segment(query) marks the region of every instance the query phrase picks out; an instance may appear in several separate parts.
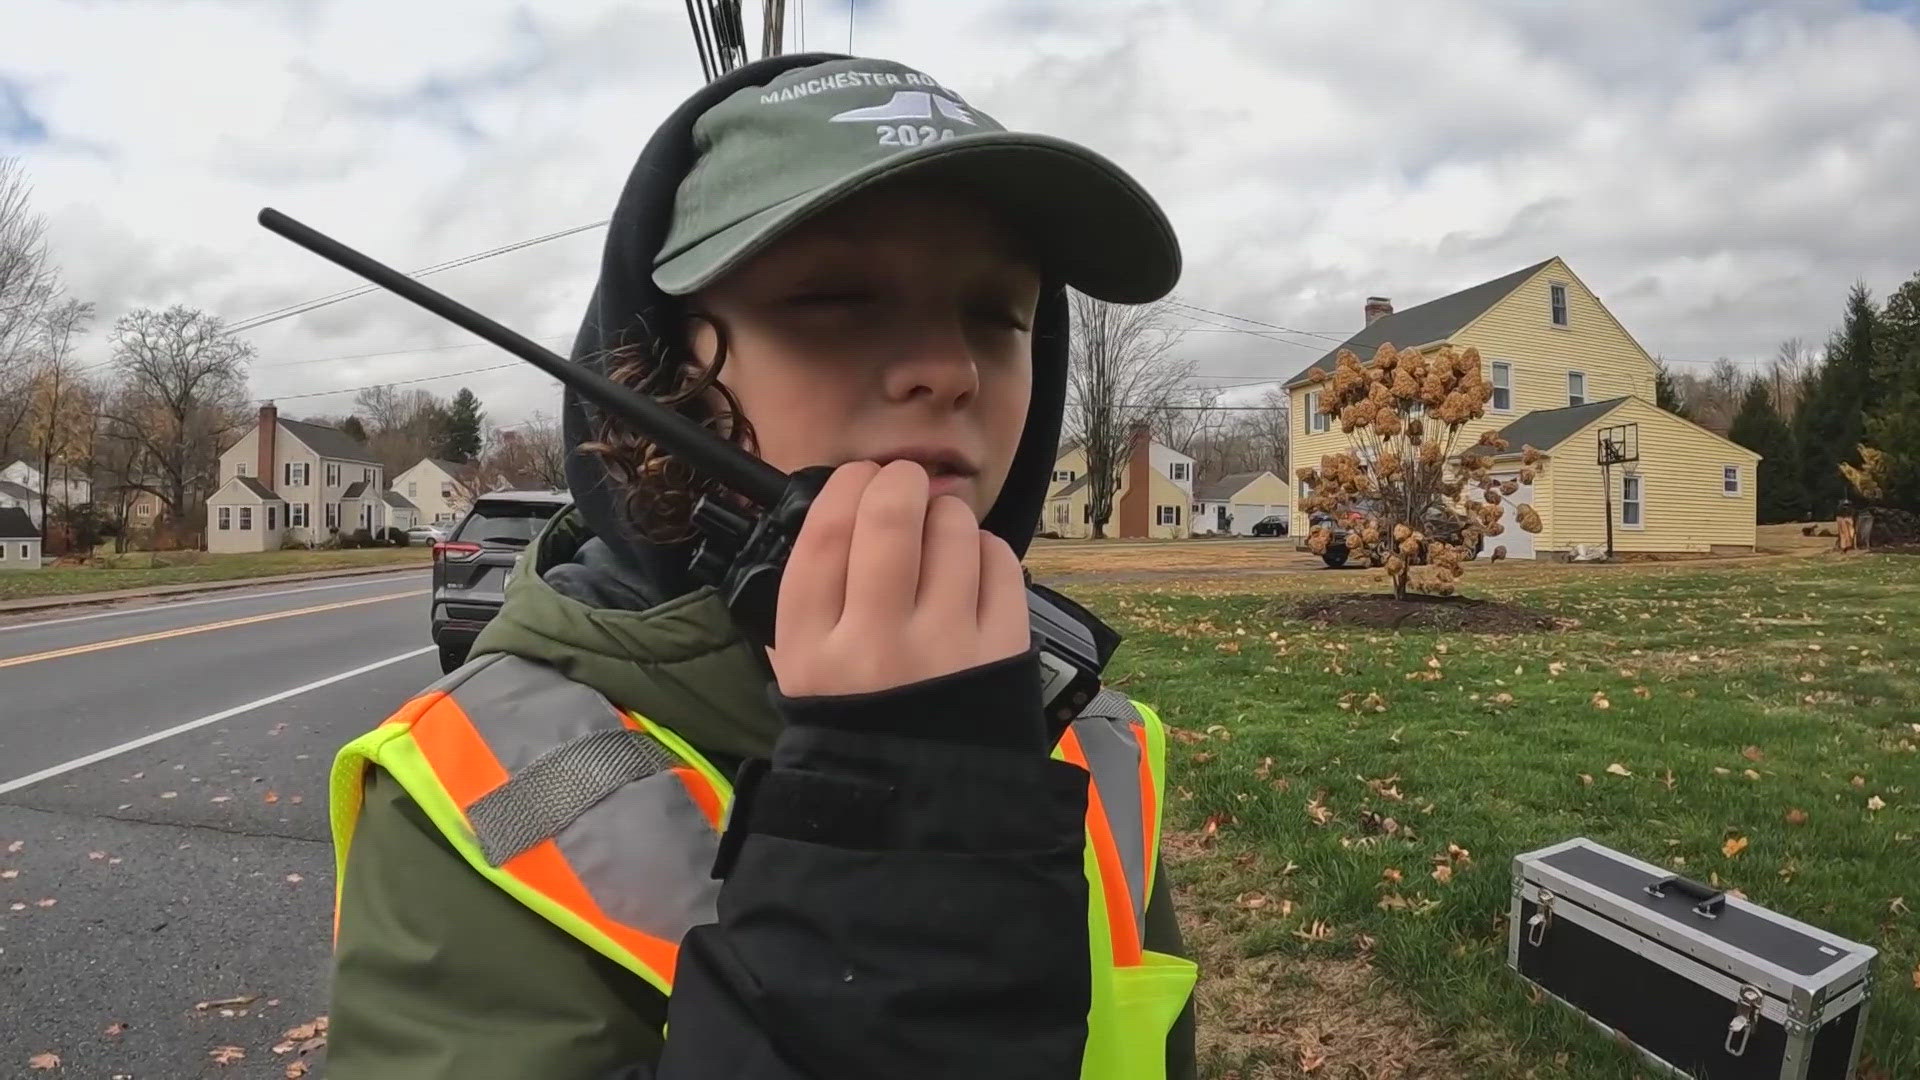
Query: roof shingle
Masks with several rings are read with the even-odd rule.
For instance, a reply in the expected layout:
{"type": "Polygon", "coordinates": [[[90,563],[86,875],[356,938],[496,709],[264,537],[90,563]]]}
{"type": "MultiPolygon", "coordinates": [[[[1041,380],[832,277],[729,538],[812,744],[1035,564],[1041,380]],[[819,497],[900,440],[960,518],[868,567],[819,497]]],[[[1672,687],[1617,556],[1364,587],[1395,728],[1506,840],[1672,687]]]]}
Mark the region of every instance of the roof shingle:
{"type": "Polygon", "coordinates": [[[1413,348],[1449,338],[1512,292],[1529,278],[1554,260],[1550,258],[1503,276],[1383,317],[1376,320],[1299,372],[1284,385],[1289,388],[1304,384],[1313,369],[1332,372],[1342,349],[1353,351],[1362,361],[1368,361],[1381,344],[1390,342],[1398,348],[1413,348]]]}
{"type": "Polygon", "coordinates": [[[40,539],[40,529],[33,524],[31,518],[25,510],[17,507],[0,508],[0,538],[15,539],[40,539]]]}
{"type": "MultiPolygon", "coordinates": [[[[1518,454],[1529,445],[1542,452],[1548,452],[1584,427],[1610,412],[1628,399],[1624,396],[1608,400],[1549,410],[1536,410],[1520,416],[1497,433],[1510,445],[1505,454],[1518,454]]],[[[1490,448],[1477,445],[1468,449],[1462,456],[1482,456],[1491,452],[1490,448]]]]}
{"type": "Polygon", "coordinates": [[[278,423],[321,457],[370,464],[380,464],[379,460],[365,444],[336,428],[281,418],[278,423]]]}

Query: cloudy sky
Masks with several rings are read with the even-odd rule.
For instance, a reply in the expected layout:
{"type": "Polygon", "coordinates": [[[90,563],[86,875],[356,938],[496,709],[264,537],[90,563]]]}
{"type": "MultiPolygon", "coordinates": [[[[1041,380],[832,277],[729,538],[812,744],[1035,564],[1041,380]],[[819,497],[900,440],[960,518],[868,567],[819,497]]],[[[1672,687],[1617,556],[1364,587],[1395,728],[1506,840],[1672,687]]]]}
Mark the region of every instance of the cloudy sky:
{"type": "MultiPolygon", "coordinates": [[[[1181,300],[1239,318],[1336,336],[1357,328],[1366,295],[1387,294],[1401,307],[1561,254],[1649,350],[1683,362],[1762,359],[1787,335],[1823,340],[1855,279],[1883,293],[1920,267],[1920,5],[1913,0],[1410,0],[1400,3],[1353,0],[856,0],[789,0],[790,46],[855,51],[916,65],[1007,124],[1083,141],[1130,168],[1169,210],[1188,254],[1181,300]]],[[[360,281],[257,227],[254,212],[271,204],[406,270],[603,220],[646,136],[701,79],[684,8],[677,0],[9,0],[0,40],[0,153],[23,158],[71,292],[99,306],[87,359],[102,358],[111,321],[134,306],[188,303],[236,321],[358,285],[360,281]]],[[[396,299],[376,293],[257,329],[253,391],[294,415],[346,411],[356,386],[417,379],[440,394],[470,384],[503,423],[555,404],[555,385],[524,365],[454,376],[508,359],[396,299]]],[[[591,229],[433,276],[433,284],[562,349],[591,289],[603,232],[591,229]]],[[[1329,343],[1204,314],[1182,340],[1210,386],[1290,375],[1329,343]]]]}

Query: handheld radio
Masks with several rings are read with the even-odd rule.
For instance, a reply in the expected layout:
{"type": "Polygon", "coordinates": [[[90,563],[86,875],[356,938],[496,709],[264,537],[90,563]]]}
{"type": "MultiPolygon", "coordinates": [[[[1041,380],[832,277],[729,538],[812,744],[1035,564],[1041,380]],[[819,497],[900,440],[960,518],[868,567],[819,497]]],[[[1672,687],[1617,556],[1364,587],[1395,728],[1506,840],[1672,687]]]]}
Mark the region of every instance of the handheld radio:
{"type": "MultiPolygon", "coordinates": [[[[772,645],[780,577],[806,514],[833,469],[817,465],[787,475],[659,403],[584,366],[573,364],[511,329],[270,207],[257,215],[261,226],[469,331],[542,370],[651,439],[690,468],[744,499],[758,514],[705,496],[696,504],[691,522],[702,537],[690,567],[697,579],[717,589],[745,634],[761,645],[772,645]]],[[[1051,733],[1056,737],[1100,691],[1100,674],[1120,637],[1079,605],[1030,581],[1026,588],[1032,632],[1042,667],[1042,703],[1051,733]]]]}

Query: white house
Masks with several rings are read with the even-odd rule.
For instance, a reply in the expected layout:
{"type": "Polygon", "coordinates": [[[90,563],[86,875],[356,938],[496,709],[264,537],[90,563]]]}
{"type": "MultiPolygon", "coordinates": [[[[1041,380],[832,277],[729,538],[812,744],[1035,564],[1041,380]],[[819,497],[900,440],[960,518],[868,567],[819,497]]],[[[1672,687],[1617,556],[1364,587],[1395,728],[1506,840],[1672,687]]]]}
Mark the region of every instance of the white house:
{"type": "MultiPolygon", "coordinates": [[[[0,506],[17,505],[27,509],[36,522],[40,520],[39,495],[41,488],[41,471],[21,458],[0,469],[0,491],[18,500],[19,494],[11,489],[10,484],[30,494],[34,505],[28,508],[23,501],[10,502],[0,501],[0,506]]],[[[61,463],[56,463],[47,485],[46,496],[56,507],[84,505],[92,500],[91,482],[84,472],[74,475],[75,471],[61,463]]]]}
{"type": "Polygon", "coordinates": [[[475,467],[428,456],[393,478],[392,490],[416,508],[419,524],[446,524],[457,520],[471,504],[474,494],[471,490],[475,467]]]}
{"type": "Polygon", "coordinates": [[[317,544],[336,532],[364,529],[376,534],[388,524],[382,466],[365,443],[335,428],[278,418],[274,405],[262,405],[256,425],[220,455],[218,489],[208,501],[208,548],[212,551],[258,551],[278,549],[285,540],[317,544]],[[248,508],[249,528],[241,528],[241,508],[248,508]]]}
{"type": "MultiPolygon", "coordinates": [[[[1152,439],[1146,425],[1138,425],[1131,433],[1125,460],[1120,469],[1106,534],[1118,538],[1180,538],[1190,535],[1189,509],[1194,499],[1195,460],[1152,439]]],[[[1072,443],[1059,447],[1040,530],[1066,538],[1091,537],[1091,493],[1088,488],[1087,456],[1082,446],[1072,443]]]]}
{"type": "Polygon", "coordinates": [[[28,516],[25,510],[17,507],[0,508],[0,570],[36,570],[42,567],[40,530],[28,516]]]}
{"type": "Polygon", "coordinates": [[[1198,485],[1193,509],[1192,530],[1196,535],[1229,533],[1235,535],[1251,535],[1254,525],[1271,515],[1285,517],[1288,513],[1288,484],[1269,469],[1229,475],[1220,479],[1198,485]]]}
{"type": "Polygon", "coordinates": [[[19,509],[26,513],[33,524],[38,528],[43,518],[41,503],[38,491],[16,482],[8,480],[0,480],[0,509],[19,509]]]}

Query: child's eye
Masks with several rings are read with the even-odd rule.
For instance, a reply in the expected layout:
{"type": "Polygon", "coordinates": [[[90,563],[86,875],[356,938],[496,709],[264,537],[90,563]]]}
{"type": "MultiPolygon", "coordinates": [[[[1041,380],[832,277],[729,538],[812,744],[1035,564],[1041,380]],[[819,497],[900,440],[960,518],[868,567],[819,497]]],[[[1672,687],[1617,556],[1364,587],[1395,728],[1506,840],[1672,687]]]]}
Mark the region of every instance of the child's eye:
{"type": "Polygon", "coordinates": [[[872,303],[875,297],[871,291],[855,288],[808,289],[793,295],[787,300],[792,305],[804,308],[824,308],[857,306],[872,303]]]}
{"type": "Polygon", "coordinates": [[[1000,305],[987,305],[975,308],[970,317],[977,323],[999,329],[1008,329],[1024,332],[1030,329],[1028,321],[1017,309],[1000,305]]]}

